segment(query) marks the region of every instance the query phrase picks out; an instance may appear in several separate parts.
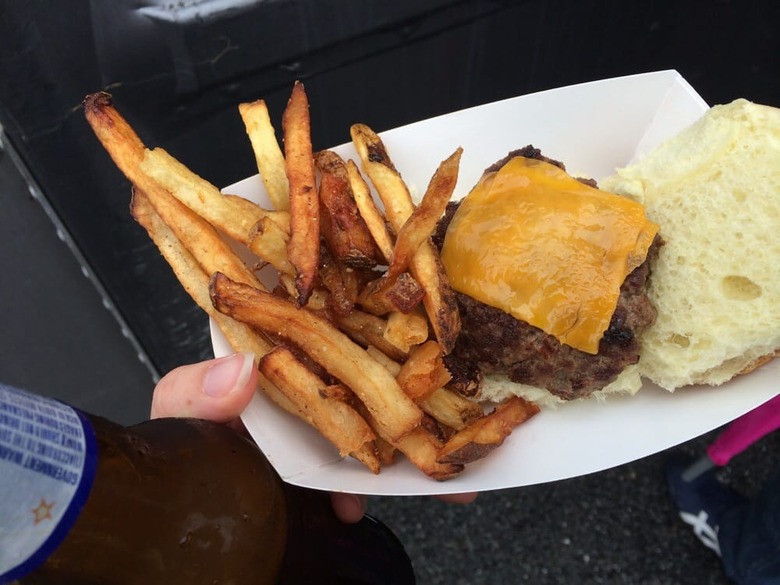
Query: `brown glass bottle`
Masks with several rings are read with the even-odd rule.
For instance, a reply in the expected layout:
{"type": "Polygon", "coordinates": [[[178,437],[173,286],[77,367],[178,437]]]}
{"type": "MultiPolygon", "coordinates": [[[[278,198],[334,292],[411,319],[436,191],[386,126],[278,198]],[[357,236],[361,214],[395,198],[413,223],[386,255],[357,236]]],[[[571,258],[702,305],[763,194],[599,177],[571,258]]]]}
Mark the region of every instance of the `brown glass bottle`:
{"type": "Polygon", "coordinates": [[[398,539],[383,525],[368,517],[353,526],[337,521],[327,494],[294,488],[283,483],[253,443],[224,425],[193,419],[157,419],[126,428],[96,416],[79,414],[90,421],[98,445],[96,471],[89,495],[75,522],[57,548],[38,568],[20,580],[26,584],[72,583],[77,584],[200,584],[333,583],[394,584],[415,583],[411,565],[398,539]]]}
{"type": "Polygon", "coordinates": [[[165,582],[239,584],[244,583],[274,583],[280,568],[287,535],[284,494],[280,482],[264,458],[259,456],[251,444],[225,426],[191,419],[159,419],[127,429],[96,417],[90,417],[98,444],[98,465],[93,485],[83,510],[63,542],[39,569],[25,579],[23,583],[161,583],[165,582]]]}

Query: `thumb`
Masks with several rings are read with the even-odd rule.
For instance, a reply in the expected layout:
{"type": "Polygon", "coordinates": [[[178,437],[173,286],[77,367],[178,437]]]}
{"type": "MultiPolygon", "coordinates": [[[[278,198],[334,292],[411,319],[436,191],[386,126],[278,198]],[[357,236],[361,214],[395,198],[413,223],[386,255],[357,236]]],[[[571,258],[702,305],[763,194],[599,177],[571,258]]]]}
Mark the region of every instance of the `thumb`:
{"type": "Polygon", "coordinates": [[[227,422],[237,418],[251,399],[257,384],[257,373],[254,356],[251,352],[232,355],[176,368],[164,376],[158,383],[153,394],[151,410],[151,418],[171,417],[190,417],[222,422],[227,422]]]}

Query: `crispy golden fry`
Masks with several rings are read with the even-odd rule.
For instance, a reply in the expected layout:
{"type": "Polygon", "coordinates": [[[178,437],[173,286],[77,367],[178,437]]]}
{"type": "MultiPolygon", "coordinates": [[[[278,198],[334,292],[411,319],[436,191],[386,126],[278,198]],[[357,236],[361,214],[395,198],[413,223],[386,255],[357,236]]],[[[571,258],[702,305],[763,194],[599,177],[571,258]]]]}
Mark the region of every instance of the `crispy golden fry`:
{"type": "MultiPolygon", "coordinates": [[[[409,191],[399,173],[395,168],[380,138],[368,126],[356,124],[351,127],[352,141],[361,160],[364,172],[368,175],[384,205],[387,218],[397,233],[413,213],[414,207],[409,191]]],[[[450,286],[437,252],[431,242],[427,241],[420,245],[410,262],[410,271],[426,292],[423,302],[437,339],[445,353],[450,353],[460,330],[460,318],[454,294],[450,286]]]]}
{"type": "Polygon", "coordinates": [[[246,246],[263,261],[273,266],[280,274],[295,275],[295,269],[287,258],[287,245],[289,241],[289,235],[274,221],[267,217],[263,217],[251,229],[247,237],[246,246]]]}
{"type": "Polygon", "coordinates": [[[403,313],[408,313],[420,304],[424,296],[425,292],[419,284],[408,272],[403,272],[391,282],[383,276],[368,283],[364,286],[357,298],[357,302],[367,311],[376,315],[384,315],[393,311],[399,311],[403,313]]]}
{"type": "Polygon", "coordinates": [[[385,340],[405,353],[408,353],[413,346],[423,342],[429,338],[429,328],[428,321],[423,312],[414,310],[407,313],[393,312],[388,315],[387,322],[383,335],[385,340]]]}
{"type": "Polygon", "coordinates": [[[338,383],[321,386],[318,394],[323,398],[342,401],[343,402],[347,402],[356,400],[354,393],[339,383],[338,383]]]}
{"type": "MultiPolygon", "coordinates": [[[[383,450],[386,443],[382,440],[382,448],[378,447],[379,437],[377,440],[364,443],[360,448],[350,453],[351,456],[365,465],[373,473],[379,473],[383,465],[391,463],[392,460],[386,462],[386,455],[383,450]]],[[[259,374],[259,384],[265,394],[278,406],[290,414],[309,424],[306,412],[293,403],[286,395],[261,373],[259,374]]],[[[222,317],[240,325],[244,325],[223,315],[222,317]]]]}
{"type": "MultiPolygon", "coordinates": [[[[214,308],[208,293],[209,278],[203,267],[167,224],[162,219],[144,192],[135,188],[131,202],[131,213],[138,223],[145,228],[150,237],[171,267],[179,282],[200,308],[216,321],[231,346],[237,351],[252,351],[258,358],[274,348],[272,343],[243,323],[238,322],[219,312],[214,308]]],[[[242,273],[239,268],[235,275],[238,279],[242,273]]]]}
{"type": "Polygon", "coordinates": [[[286,171],[289,183],[290,213],[290,239],[287,249],[288,259],[296,270],[296,301],[299,307],[305,305],[314,286],[318,271],[320,252],[320,216],[311,139],[309,105],[303,84],[296,81],[290,98],[283,114],[282,127],[283,127],[286,171]]]}
{"type": "Polygon", "coordinates": [[[156,174],[166,175],[174,186],[181,184],[189,187],[186,191],[187,198],[182,193],[172,192],[173,196],[217,228],[241,241],[245,241],[250,227],[262,217],[269,217],[284,229],[285,224],[289,225],[289,215],[268,212],[248,201],[237,203],[231,198],[226,198],[213,186],[199,177],[163,151],[152,155],[123,116],[114,108],[109,94],[102,92],[87,96],[84,102],[85,115],[96,136],[119,168],[132,183],[155,201],[162,200],[169,188],[147,172],[146,164],[155,168],[156,174]],[[156,164],[145,162],[147,155],[159,161],[161,168],[157,169],[156,164]],[[204,215],[201,211],[210,211],[204,215]]]}
{"type": "MultiPolygon", "coordinates": [[[[445,387],[437,389],[417,401],[418,406],[426,413],[442,424],[456,431],[461,430],[484,415],[482,405],[460,395],[445,387]]],[[[389,372],[397,378],[403,366],[372,346],[368,346],[367,351],[373,358],[384,365],[389,372]]]]}
{"type": "Polygon", "coordinates": [[[153,198],[146,192],[134,186],[131,202],[131,212],[138,222],[146,228],[152,238],[156,242],[154,231],[164,231],[157,223],[147,208],[150,204],[165,226],[196,260],[207,275],[220,270],[233,279],[260,288],[264,288],[257,277],[243,262],[212,226],[162,189],[156,190],[153,198]],[[145,221],[154,222],[153,227],[147,227],[137,216],[150,218],[145,221]]]}
{"type": "Polygon", "coordinates": [[[378,436],[375,442],[376,452],[382,467],[393,464],[397,450],[392,444],[379,437],[378,436]]]}
{"type": "Polygon", "coordinates": [[[426,397],[436,390],[446,385],[451,380],[451,375],[443,363],[441,349],[436,341],[430,340],[412,349],[407,360],[402,366],[400,371],[396,378],[406,394],[416,401],[426,397]]]}
{"type": "Polygon", "coordinates": [[[367,353],[374,359],[381,364],[396,378],[401,368],[401,364],[392,359],[377,348],[369,344],[366,348],[367,353]]]}
{"type": "Polygon", "coordinates": [[[103,92],[99,92],[87,96],[84,101],[85,116],[96,136],[117,166],[132,183],[146,191],[150,183],[149,179],[141,172],[139,166],[144,154],[145,146],[140,138],[128,123],[113,106],[110,94],[103,92]]]}
{"type": "Polygon", "coordinates": [[[320,172],[319,198],[321,203],[320,214],[320,229],[327,248],[338,262],[348,267],[367,268],[377,266],[379,251],[367,226],[360,214],[352,192],[346,165],[342,158],[332,150],[318,151],[314,156],[315,165],[320,172]]]}
{"type": "Polygon", "coordinates": [[[406,270],[411,260],[421,245],[431,237],[449,202],[457,182],[462,148],[458,148],[451,156],[441,163],[431,180],[422,200],[402,226],[398,232],[393,252],[392,260],[385,277],[391,282],[406,270]]]}
{"type": "Polygon", "coordinates": [[[429,431],[422,427],[418,427],[392,444],[409,459],[413,464],[427,475],[439,481],[445,481],[458,475],[464,470],[464,464],[437,460],[441,448],[441,441],[429,431]]]}
{"type": "Polygon", "coordinates": [[[457,431],[464,429],[467,425],[482,417],[484,413],[481,405],[461,396],[445,387],[437,389],[423,398],[417,401],[418,406],[429,415],[446,426],[457,431]]]}
{"type": "Polygon", "coordinates": [[[386,262],[391,262],[393,249],[393,237],[387,227],[386,219],[378,209],[367,184],[354,162],[350,158],[347,162],[347,170],[353,196],[360,213],[386,262]]]}
{"type": "Polygon", "coordinates": [[[290,216],[288,211],[274,211],[266,210],[260,207],[260,214],[257,210],[259,206],[254,202],[239,195],[227,193],[223,193],[223,197],[231,201],[230,205],[236,208],[235,211],[244,213],[247,217],[254,218],[260,216],[262,220],[268,220],[273,222],[279,231],[283,233],[289,238],[290,226],[290,216]]]}
{"type": "MultiPolygon", "coordinates": [[[[279,246],[286,246],[289,217],[288,212],[270,212],[245,199],[232,195],[224,195],[213,185],[191,172],[188,168],[162,149],[157,148],[151,151],[146,150],[140,164],[140,170],[154,182],[169,192],[182,203],[233,239],[244,244],[263,260],[271,264],[279,271],[290,270],[284,249],[280,253],[279,246]],[[268,226],[267,232],[275,235],[277,239],[256,238],[257,225],[268,226]]],[[[151,186],[144,189],[151,193],[151,186]]]]}
{"type": "MultiPolygon", "coordinates": [[[[337,398],[328,396],[329,388],[326,383],[302,364],[288,348],[278,347],[261,358],[259,365],[260,371],[302,411],[308,423],[318,429],[330,442],[336,446],[343,457],[353,452],[360,453],[365,443],[374,441],[376,435],[359,413],[347,403],[337,398]]],[[[376,456],[368,465],[374,473],[378,473],[381,466],[376,456]]]]}
{"type": "Polygon", "coordinates": [[[442,481],[452,478],[460,474],[464,468],[462,464],[441,463],[436,460],[442,445],[441,439],[432,432],[430,424],[423,415],[419,425],[399,438],[393,439],[383,434],[381,427],[377,423],[371,412],[363,409],[362,414],[379,436],[377,443],[378,448],[386,452],[379,457],[391,458],[395,450],[400,452],[416,467],[431,478],[442,481]],[[385,441],[386,445],[382,445],[381,441],[385,441]]]}
{"type": "MultiPolygon", "coordinates": [[[[331,304],[330,295],[329,291],[323,287],[318,287],[313,290],[306,307],[310,311],[323,313],[331,320],[328,312],[331,304]]],[[[296,292],[295,288],[294,277],[287,275],[280,275],[279,280],[280,288],[291,301],[295,298],[296,292]]]]}
{"type": "Polygon", "coordinates": [[[392,442],[419,426],[423,413],[403,392],[395,379],[386,369],[328,321],[305,309],[298,309],[287,301],[249,286],[234,282],[222,274],[218,273],[212,277],[209,289],[213,304],[219,311],[272,335],[279,335],[288,339],[353,391],[367,408],[376,422],[376,432],[392,442]]]}
{"type": "Polygon", "coordinates": [[[519,397],[513,397],[497,406],[493,412],[470,424],[449,439],[439,452],[437,460],[441,462],[460,464],[466,464],[485,457],[493,450],[502,444],[515,427],[539,412],[539,407],[519,397]]]}
{"type": "Polygon", "coordinates": [[[356,300],[356,292],[345,281],[345,277],[349,275],[339,264],[335,262],[327,250],[323,250],[321,257],[321,262],[319,274],[323,287],[329,291],[329,301],[328,306],[333,310],[336,315],[349,315],[354,308],[356,300]]]}
{"type": "Polygon", "coordinates": [[[336,316],[336,321],[340,329],[363,346],[374,346],[392,359],[401,361],[406,359],[408,352],[402,350],[385,338],[385,331],[387,327],[387,321],[377,316],[354,309],[349,315],[336,316]]]}
{"type": "Polygon", "coordinates": [[[240,103],[238,109],[244,123],[255,157],[258,170],[273,208],[277,210],[289,210],[290,206],[289,193],[289,185],[285,170],[284,156],[276,138],[274,127],[271,122],[267,106],[264,100],[257,100],[250,103],[240,103]]]}
{"type": "Polygon", "coordinates": [[[162,219],[144,191],[134,186],[130,207],[131,214],[138,224],[145,228],[151,240],[155,243],[164,259],[168,262],[177,278],[183,287],[198,305],[206,312],[215,312],[207,293],[208,275],[190,251],[185,247],[171,228],[162,219]]]}
{"type": "Polygon", "coordinates": [[[363,286],[364,279],[362,275],[363,271],[342,265],[340,265],[341,279],[345,293],[353,309],[357,302],[361,287],[363,286]]]}
{"type": "Polygon", "coordinates": [[[288,213],[266,210],[247,200],[242,201],[236,197],[225,197],[218,188],[192,171],[162,148],[156,148],[145,151],[139,165],[140,170],[169,191],[186,206],[234,239],[240,242],[246,242],[247,235],[254,224],[265,216],[279,223],[283,230],[290,218],[288,213]]]}

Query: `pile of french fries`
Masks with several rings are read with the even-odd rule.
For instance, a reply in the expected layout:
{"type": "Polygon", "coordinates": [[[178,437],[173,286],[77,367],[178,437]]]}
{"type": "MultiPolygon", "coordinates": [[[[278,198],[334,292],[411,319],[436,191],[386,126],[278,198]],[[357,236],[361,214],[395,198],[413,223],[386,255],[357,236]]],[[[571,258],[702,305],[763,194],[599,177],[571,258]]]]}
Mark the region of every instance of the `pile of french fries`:
{"type": "Polygon", "coordinates": [[[103,146],[132,184],[131,212],[136,221],[145,228],[189,295],[213,319],[235,351],[252,351],[257,358],[260,390],[281,408],[315,427],[344,457],[351,456],[376,474],[400,452],[429,477],[443,481],[461,473],[466,466],[501,445],[514,427],[539,412],[536,406],[518,397],[487,409],[457,392],[443,357],[450,352],[460,331],[459,310],[431,237],[457,182],[461,148],[441,163],[417,206],[379,136],[366,125],[354,124],[350,134],[361,166],[329,150],[313,153],[308,100],[303,84],[296,81],[282,118],[282,149],[263,99],[238,106],[272,209],[265,209],[237,195],[225,194],[162,149],[149,149],[115,108],[108,93],[88,95],[84,103],[86,118],[103,146]],[[257,275],[268,264],[277,272],[278,282],[270,291],[257,275]],[[371,187],[383,204],[380,211],[371,187]]]}

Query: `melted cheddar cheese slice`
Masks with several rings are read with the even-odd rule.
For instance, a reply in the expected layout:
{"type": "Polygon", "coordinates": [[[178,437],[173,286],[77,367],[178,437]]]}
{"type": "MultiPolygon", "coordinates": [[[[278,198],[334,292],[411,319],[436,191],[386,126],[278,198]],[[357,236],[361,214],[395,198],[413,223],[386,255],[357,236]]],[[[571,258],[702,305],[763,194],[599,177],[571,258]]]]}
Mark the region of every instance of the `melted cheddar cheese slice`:
{"type": "Polygon", "coordinates": [[[448,228],[442,251],[442,261],[454,289],[488,305],[498,308],[552,335],[561,342],[588,353],[598,354],[599,343],[617,306],[620,287],[628,274],[643,262],[659,227],[646,218],[643,206],[631,200],[587,186],[555,166],[542,161],[517,156],[495,173],[485,175],[461,203],[448,228]]]}

